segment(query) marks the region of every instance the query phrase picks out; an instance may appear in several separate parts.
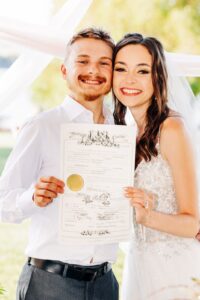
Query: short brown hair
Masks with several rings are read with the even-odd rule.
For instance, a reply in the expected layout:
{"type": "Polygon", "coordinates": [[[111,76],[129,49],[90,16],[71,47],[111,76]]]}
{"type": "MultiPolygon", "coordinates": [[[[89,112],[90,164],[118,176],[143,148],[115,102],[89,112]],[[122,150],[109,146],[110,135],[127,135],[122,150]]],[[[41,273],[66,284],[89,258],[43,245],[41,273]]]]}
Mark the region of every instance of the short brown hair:
{"type": "Polygon", "coordinates": [[[75,42],[80,39],[85,38],[91,38],[101,40],[108,44],[113,50],[115,46],[115,44],[113,40],[109,34],[108,32],[104,31],[105,30],[98,28],[92,27],[90,28],[86,28],[80,31],[72,37],[70,41],[68,42],[68,46],[72,45],[75,42]]]}
{"type": "Polygon", "coordinates": [[[107,45],[111,47],[112,50],[114,50],[115,46],[114,40],[112,38],[109,33],[100,28],[90,27],[91,28],[86,28],[78,32],[74,35],[72,37],[69,42],[68,42],[66,51],[65,60],[65,62],[69,53],[70,46],[74,44],[77,40],[81,39],[90,38],[99,40],[104,41],[107,45]]]}

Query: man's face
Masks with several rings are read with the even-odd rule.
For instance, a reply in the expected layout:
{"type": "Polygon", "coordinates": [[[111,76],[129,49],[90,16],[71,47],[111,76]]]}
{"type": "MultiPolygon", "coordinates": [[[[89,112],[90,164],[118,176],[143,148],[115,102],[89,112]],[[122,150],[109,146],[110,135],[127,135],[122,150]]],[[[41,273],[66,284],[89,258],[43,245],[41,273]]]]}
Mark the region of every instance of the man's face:
{"type": "Polygon", "coordinates": [[[76,101],[93,101],[97,99],[101,98],[110,91],[111,87],[112,75],[112,48],[103,41],[91,38],[84,38],[76,41],[70,46],[69,51],[69,56],[64,66],[63,64],[61,69],[65,80],[66,79],[69,90],[69,95],[73,97],[76,101]]]}

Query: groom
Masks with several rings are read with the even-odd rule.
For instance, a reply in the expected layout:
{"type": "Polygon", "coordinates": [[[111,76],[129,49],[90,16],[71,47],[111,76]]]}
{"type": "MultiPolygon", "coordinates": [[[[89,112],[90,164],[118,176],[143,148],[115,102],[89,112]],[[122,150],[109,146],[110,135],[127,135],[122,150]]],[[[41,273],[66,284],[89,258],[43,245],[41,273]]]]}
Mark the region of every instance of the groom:
{"type": "Polygon", "coordinates": [[[111,264],[116,260],[118,244],[76,246],[70,245],[66,247],[60,244],[58,240],[58,211],[59,201],[58,196],[64,192],[65,185],[63,181],[59,179],[60,173],[60,125],[67,122],[82,123],[113,124],[113,117],[103,103],[104,96],[111,90],[112,70],[112,56],[114,44],[110,36],[104,31],[90,28],[83,30],[74,36],[68,44],[65,61],[61,68],[63,76],[68,86],[68,95],[63,104],[56,108],[38,115],[27,123],[21,131],[18,138],[17,144],[8,160],[0,181],[0,217],[2,221],[18,223],[27,218],[31,218],[31,225],[28,245],[25,253],[29,258],[22,271],[17,288],[17,300],[41,300],[45,299],[54,300],[62,300],[66,299],[73,300],[118,300],[118,284],[112,271],[111,264]]]}

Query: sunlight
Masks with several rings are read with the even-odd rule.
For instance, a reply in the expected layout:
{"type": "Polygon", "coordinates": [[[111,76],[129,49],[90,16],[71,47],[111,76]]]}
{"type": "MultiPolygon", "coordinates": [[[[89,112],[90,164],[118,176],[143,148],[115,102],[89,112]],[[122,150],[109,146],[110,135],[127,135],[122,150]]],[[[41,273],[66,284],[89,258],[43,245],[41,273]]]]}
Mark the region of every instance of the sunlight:
{"type": "Polygon", "coordinates": [[[46,24],[48,21],[51,14],[52,7],[53,5],[52,0],[41,0],[43,1],[37,0],[6,0],[0,0],[0,16],[13,18],[16,19],[34,24],[46,24]]]}

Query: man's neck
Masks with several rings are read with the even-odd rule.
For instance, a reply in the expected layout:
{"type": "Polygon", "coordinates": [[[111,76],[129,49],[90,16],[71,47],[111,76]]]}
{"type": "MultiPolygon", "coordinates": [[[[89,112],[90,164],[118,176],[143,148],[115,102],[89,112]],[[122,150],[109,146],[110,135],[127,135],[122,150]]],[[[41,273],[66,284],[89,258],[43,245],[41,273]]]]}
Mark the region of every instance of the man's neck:
{"type": "Polygon", "coordinates": [[[88,110],[92,112],[93,114],[93,119],[94,123],[98,124],[102,124],[104,123],[103,106],[103,97],[100,97],[95,100],[91,101],[89,101],[81,99],[76,99],[74,96],[70,95],[72,98],[88,110]]]}

